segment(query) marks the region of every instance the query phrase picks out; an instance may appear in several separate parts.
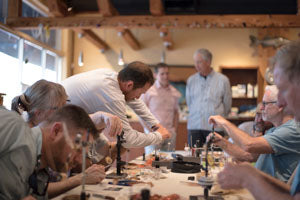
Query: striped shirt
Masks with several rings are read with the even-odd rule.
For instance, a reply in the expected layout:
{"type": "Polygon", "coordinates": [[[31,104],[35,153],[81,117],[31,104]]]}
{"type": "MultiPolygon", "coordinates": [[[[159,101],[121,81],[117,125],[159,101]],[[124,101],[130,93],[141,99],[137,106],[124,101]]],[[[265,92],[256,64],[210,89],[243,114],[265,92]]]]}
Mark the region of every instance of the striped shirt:
{"type": "Polygon", "coordinates": [[[200,129],[207,130],[211,130],[211,125],[208,124],[208,118],[213,115],[220,115],[224,116],[228,115],[231,109],[232,100],[231,91],[229,80],[226,76],[218,72],[212,71],[206,78],[197,73],[189,77],[187,82],[186,93],[186,99],[187,105],[189,109],[188,124],[188,130],[196,130],[200,129]]]}

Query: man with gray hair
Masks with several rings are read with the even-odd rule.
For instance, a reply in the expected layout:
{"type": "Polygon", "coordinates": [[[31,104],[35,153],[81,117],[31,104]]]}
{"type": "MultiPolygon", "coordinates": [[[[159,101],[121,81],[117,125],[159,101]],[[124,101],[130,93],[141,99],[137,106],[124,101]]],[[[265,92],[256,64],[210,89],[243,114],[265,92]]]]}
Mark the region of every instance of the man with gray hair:
{"type": "Polygon", "coordinates": [[[208,123],[208,118],[213,115],[218,115],[227,116],[231,109],[231,105],[232,101],[230,83],[227,77],[221,74],[222,73],[215,72],[211,66],[212,56],[211,52],[206,49],[198,49],[194,54],[193,58],[195,67],[198,73],[196,73],[189,77],[187,82],[186,93],[186,99],[187,105],[189,109],[188,124],[187,126],[188,130],[188,142],[192,147],[199,139],[201,147],[205,142],[206,138],[210,132],[211,127],[208,123]]]}
{"type": "MultiPolygon", "coordinates": [[[[235,189],[246,188],[251,192],[255,199],[273,199],[271,200],[291,199],[300,200],[300,170],[299,163],[293,180],[291,185],[286,184],[257,170],[247,163],[242,164],[228,164],[222,172],[218,174],[218,181],[222,188],[227,189],[235,189]]],[[[297,126],[299,127],[300,117],[300,87],[299,83],[300,79],[300,41],[294,41],[280,48],[275,55],[274,70],[274,79],[279,91],[278,96],[278,105],[283,106],[293,113],[297,122],[297,126]]]]}
{"type": "Polygon", "coordinates": [[[282,106],[276,105],[277,101],[278,90],[276,86],[272,85],[273,86],[267,86],[264,94],[261,108],[263,120],[271,122],[274,126],[274,127],[268,130],[264,136],[256,137],[251,137],[245,132],[239,129],[234,125],[222,117],[220,116],[211,116],[209,121],[225,129],[234,142],[234,145],[216,133],[213,141],[217,145],[234,158],[240,161],[256,162],[256,168],[264,172],[285,182],[287,182],[295,169],[300,159],[300,128],[297,127],[295,121],[292,116],[284,112],[282,106]]]}

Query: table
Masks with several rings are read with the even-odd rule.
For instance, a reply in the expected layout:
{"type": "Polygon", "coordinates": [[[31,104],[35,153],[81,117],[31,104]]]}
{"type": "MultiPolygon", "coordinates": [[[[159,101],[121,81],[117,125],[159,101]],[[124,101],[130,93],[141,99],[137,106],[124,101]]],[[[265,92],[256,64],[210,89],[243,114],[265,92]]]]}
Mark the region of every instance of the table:
{"type": "MultiPolygon", "coordinates": [[[[167,178],[163,179],[158,180],[152,179],[142,180],[145,182],[151,181],[153,183],[153,187],[150,187],[150,185],[144,184],[139,184],[131,186],[132,187],[127,186],[111,185],[107,183],[111,181],[111,179],[105,179],[101,184],[95,185],[86,185],[86,193],[95,194],[108,195],[114,197],[118,200],[128,199],[129,196],[133,194],[138,193],[145,188],[150,189],[151,194],[157,194],[165,196],[165,195],[176,194],[180,195],[184,199],[189,199],[190,195],[203,195],[203,188],[197,184],[197,181],[188,181],[188,176],[194,176],[197,174],[186,174],[174,173],[170,172],[168,173],[163,173],[161,174],[167,178]],[[108,191],[105,189],[110,188],[123,188],[119,191],[108,191]]],[[[252,195],[245,189],[241,190],[230,191],[231,193],[223,196],[224,199],[233,200],[239,200],[241,199],[250,200],[254,199],[252,195]]],[[[61,200],[64,196],[72,194],[80,194],[81,190],[80,186],[73,189],[62,195],[58,196],[55,200],[61,200]]],[[[145,162],[138,158],[132,161],[135,163],[140,164],[145,162]]],[[[88,199],[93,200],[101,199],[92,196],[88,199]]],[[[217,172],[211,171],[215,174],[217,172]]]]}

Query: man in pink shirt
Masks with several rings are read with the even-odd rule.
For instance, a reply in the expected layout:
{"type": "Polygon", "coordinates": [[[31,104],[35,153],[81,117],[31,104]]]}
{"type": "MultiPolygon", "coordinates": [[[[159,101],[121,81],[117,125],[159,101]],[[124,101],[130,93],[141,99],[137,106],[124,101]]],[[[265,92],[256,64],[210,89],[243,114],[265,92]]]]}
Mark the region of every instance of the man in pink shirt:
{"type": "MultiPolygon", "coordinates": [[[[169,69],[167,65],[163,63],[159,63],[155,68],[154,73],[156,80],[152,87],[144,94],[141,97],[141,98],[149,108],[151,112],[159,121],[172,135],[170,139],[164,140],[161,144],[156,146],[157,149],[164,151],[170,151],[175,149],[176,143],[176,133],[178,125],[179,117],[179,111],[178,113],[179,105],[179,101],[178,101],[181,96],[180,92],[176,88],[169,84],[169,69]]],[[[153,145],[152,145],[145,148],[145,153],[148,154],[152,152],[155,148],[156,147],[153,145]]],[[[147,132],[147,127],[144,126],[145,131],[147,132]]]]}

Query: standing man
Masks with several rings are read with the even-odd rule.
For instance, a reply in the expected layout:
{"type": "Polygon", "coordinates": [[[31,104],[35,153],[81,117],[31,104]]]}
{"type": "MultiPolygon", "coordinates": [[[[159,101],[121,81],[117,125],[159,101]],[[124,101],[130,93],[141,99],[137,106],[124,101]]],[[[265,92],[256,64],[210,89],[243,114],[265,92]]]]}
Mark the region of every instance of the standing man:
{"type": "MultiPolygon", "coordinates": [[[[151,112],[159,121],[171,134],[171,138],[163,141],[160,145],[156,145],[157,148],[164,151],[169,151],[175,149],[176,145],[176,132],[178,127],[179,117],[179,103],[178,101],[181,96],[180,92],[176,88],[169,84],[169,69],[167,65],[163,63],[159,63],[154,69],[156,80],[154,84],[145,94],[141,96],[141,98],[149,108],[151,112]]],[[[152,145],[145,147],[145,153],[147,154],[151,153],[156,147],[152,145]]],[[[146,129],[147,131],[147,127],[143,127],[146,129]]]]}
{"type": "Polygon", "coordinates": [[[121,120],[123,125],[124,137],[127,143],[123,143],[124,148],[137,147],[143,147],[154,144],[158,144],[170,137],[170,133],[163,127],[151,113],[143,101],[139,99],[140,95],[146,92],[154,82],[153,74],[149,66],[141,62],[136,61],[129,64],[118,73],[115,72],[110,69],[103,68],[75,75],[66,79],[62,83],[66,90],[68,96],[72,103],[85,109],[89,113],[94,113],[98,111],[103,111],[118,116],[121,120]],[[142,133],[132,129],[126,116],[126,105],[133,109],[138,116],[143,120],[152,132],[148,134],[142,133]]]}
{"type": "MultiPolygon", "coordinates": [[[[265,174],[254,168],[250,164],[244,163],[239,165],[235,164],[228,164],[223,171],[218,174],[218,181],[222,188],[227,189],[233,189],[246,188],[251,192],[255,199],[270,199],[274,200],[289,199],[300,200],[300,168],[299,163],[291,186],[265,174]]],[[[300,117],[300,87],[299,83],[300,79],[300,41],[295,42],[291,42],[278,50],[274,58],[274,79],[279,91],[278,96],[278,105],[286,107],[287,111],[291,111],[294,115],[297,122],[297,126],[299,127],[300,117]]]]}
{"type": "Polygon", "coordinates": [[[197,140],[200,140],[201,147],[205,142],[206,138],[211,131],[211,127],[208,123],[208,118],[213,115],[220,115],[224,117],[228,115],[231,109],[232,98],[231,93],[230,83],[227,77],[221,74],[222,73],[215,72],[211,66],[212,56],[211,52],[206,49],[198,49],[194,54],[194,62],[195,68],[199,72],[191,76],[190,76],[187,82],[186,95],[186,99],[187,105],[189,109],[188,124],[188,140],[189,144],[193,146],[197,140]]]}

